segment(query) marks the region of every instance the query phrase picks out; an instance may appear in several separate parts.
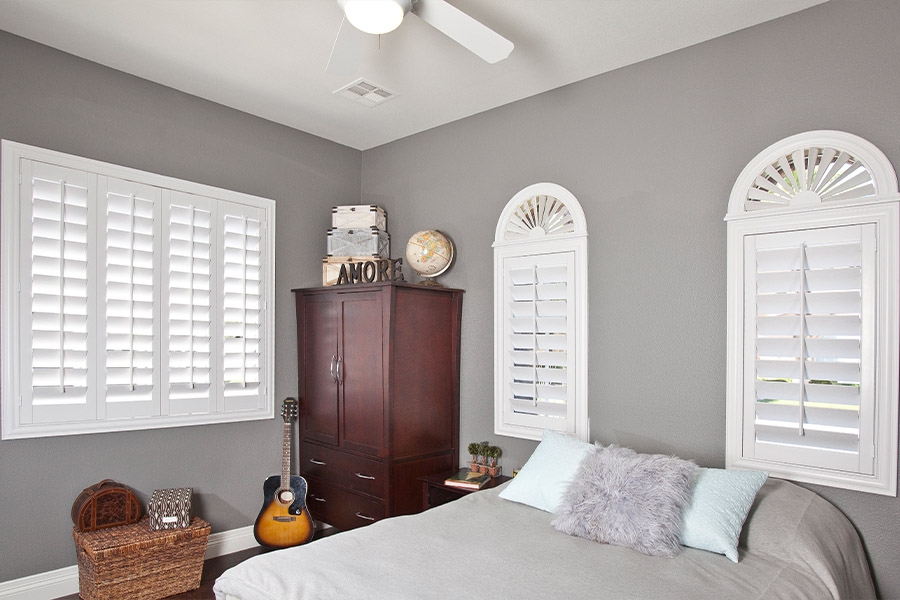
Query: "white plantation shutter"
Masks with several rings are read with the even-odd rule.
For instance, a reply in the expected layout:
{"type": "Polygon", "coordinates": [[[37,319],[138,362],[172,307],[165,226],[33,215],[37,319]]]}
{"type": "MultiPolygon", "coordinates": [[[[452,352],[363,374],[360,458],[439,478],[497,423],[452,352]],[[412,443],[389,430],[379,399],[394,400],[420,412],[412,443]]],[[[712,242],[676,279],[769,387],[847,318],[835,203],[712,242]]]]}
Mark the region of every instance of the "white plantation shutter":
{"type": "Polygon", "coordinates": [[[129,181],[102,177],[98,182],[103,234],[99,248],[101,281],[99,293],[100,311],[100,334],[104,350],[99,371],[99,388],[106,396],[98,406],[98,418],[115,418],[159,415],[159,397],[156,378],[159,335],[158,328],[158,283],[160,189],[129,181]]]}
{"type": "Polygon", "coordinates": [[[213,314],[213,293],[214,285],[213,252],[215,240],[215,201],[208,198],[173,191],[171,202],[166,204],[165,219],[167,234],[164,245],[163,292],[165,296],[163,311],[163,343],[165,356],[163,370],[163,409],[165,414],[192,414],[215,411],[217,389],[214,384],[213,343],[215,336],[213,314]]]}
{"type": "Polygon", "coordinates": [[[875,225],[869,224],[746,236],[746,304],[756,308],[745,312],[746,370],[757,377],[746,379],[745,403],[753,419],[746,420],[745,446],[752,457],[867,474],[873,473],[872,445],[874,422],[874,352],[875,252],[875,225]]]}
{"type": "Polygon", "coordinates": [[[766,470],[773,476],[811,483],[896,496],[900,407],[900,197],[896,172],[884,153],[865,139],[840,131],[811,131],[783,139],[760,153],[743,170],[732,188],[726,220],[728,229],[726,467],[766,470]]]}
{"type": "Polygon", "coordinates": [[[524,188],[508,202],[498,221],[494,244],[494,369],[495,379],[494,402],[495,434],[540,440],[545,429],[571,434],[587,441],[589,437],[587,394],[587,235],[584,214],[576,198],[566,189],[552,183],[540,183],[524,188]]]}
{"type": "Polygon", "coordinates": [[[265,405],[263,378],[263,337],[264,315],[263,260],[264,212],[259,208],[223,202],[220,206],[220,221],[222,229],[222,239],[218,246],[222,253],[220,277],[222,306],[221,323],[223,406],[225,411],[254,409],[265,405]]]}
{"type": "Polygon", "coordinates": [[[96,396],[92,383],[94,372],[90,367],[95,315],[88,296],[92,294],[94,261],[89,224],[90,176],[82,172],[37,162],[24,161],[20,194],[22,229],[20,241],[21,311],[22,423],[48,423],[94,419],[96,396]]]}
{"type": "Polygon", "coordinates": [[[3,141],[0,206],[0,261],[0,322],[0,368],[0,430],[4,439],[116,431],[273,418],[272,357],[274,322],[269,312],[274,291],[274,243],[267,233],[274,225],[273,201],[3,141]]]}
{"type": "Polygon", "coordinates": [[[508,388],[505,422],[535,427],[565,430],[567,421],[572,417],[573,405],[569,400],[574,387],[569,384],[569,356],[573,354],[574,333],[572,329],[574,305],[573,288],[569,283],[574,265],[574,252],[510,258],[505,263],[505,335],[509,342],[507,358],[508,388]]]}

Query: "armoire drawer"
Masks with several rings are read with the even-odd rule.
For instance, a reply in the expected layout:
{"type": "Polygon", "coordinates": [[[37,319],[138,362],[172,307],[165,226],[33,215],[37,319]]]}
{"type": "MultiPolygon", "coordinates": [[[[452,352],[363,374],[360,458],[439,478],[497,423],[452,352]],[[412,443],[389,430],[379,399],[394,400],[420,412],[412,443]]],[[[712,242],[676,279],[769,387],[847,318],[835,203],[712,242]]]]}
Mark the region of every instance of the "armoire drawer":
{"type": "Polygon", "coordinates": [[[386,464],[370,460],[346,453],[342,451],[304,442],[301,446],[301,472],[305,475],[311,475],[356,491],[362,492],[382,499],[386,498],[388,471],[386,464]]]}
{"type": "Polygon", "coordinates": [[[361,496],[315,477],[307,477],[308,489],[307,503],[310,512],[315,519],[326,522],[342,530],[347,530],[366,525],[386,517],[385,503],[361,496]]]}

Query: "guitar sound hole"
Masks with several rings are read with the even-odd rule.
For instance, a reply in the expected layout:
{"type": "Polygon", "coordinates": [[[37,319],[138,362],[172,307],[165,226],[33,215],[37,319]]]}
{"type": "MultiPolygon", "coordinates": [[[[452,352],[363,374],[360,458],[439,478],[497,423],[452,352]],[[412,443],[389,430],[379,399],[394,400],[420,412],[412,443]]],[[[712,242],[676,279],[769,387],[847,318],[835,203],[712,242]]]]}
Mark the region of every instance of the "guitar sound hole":
{"type": "Polygon", "coordinates": [[[281,504],[286,505],[290,505],[294,500],[294,493],[290,490],[280,490],[277,495],[278,500],[281,504]]]}

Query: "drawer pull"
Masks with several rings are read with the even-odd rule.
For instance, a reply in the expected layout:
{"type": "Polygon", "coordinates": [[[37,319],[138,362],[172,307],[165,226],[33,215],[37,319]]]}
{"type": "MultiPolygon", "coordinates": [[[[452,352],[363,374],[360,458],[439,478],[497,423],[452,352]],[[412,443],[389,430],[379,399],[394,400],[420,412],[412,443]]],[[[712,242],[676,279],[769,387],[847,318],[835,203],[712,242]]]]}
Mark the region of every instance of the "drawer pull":
{"type": "Polygon", "coordinates": [[[309,461],[310,462],[314,464],[323,466],[326,465],[326,462],[310,458],[309,461]]]}
{"type": "Polygon", "coordinates": [[[375,480],[374,476],[365,475],[358,472],[357,473],[356,471],[355,476],[361,479],[370,480],[375,480]]]}
{"type": "Polygon", "coordinates": [[[326,499],[313,495],[309,496],[315,501],[323,503],[327,502],[326,499]]]}
{"type": "Polygon", "coordinates": [[[355,515],[359,518],[370,521],[374,521],[375,519],[376,518],[372,517],[359,513],[361,512],[356,512],[355,515]]]}

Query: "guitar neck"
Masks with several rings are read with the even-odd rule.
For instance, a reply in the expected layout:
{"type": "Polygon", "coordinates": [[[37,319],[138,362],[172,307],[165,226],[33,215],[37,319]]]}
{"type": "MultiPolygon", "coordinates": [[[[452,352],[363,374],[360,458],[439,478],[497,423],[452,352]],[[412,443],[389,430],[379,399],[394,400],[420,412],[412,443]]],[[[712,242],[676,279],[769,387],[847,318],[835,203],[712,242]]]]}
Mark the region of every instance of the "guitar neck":
{"type": "Polygon", "coordinates": [[[290,470],[291,448],[291,426],[290,422],[284,422],[283,445],[282,469],[281,480],[281,489],[290,489],[290,470]]]}

